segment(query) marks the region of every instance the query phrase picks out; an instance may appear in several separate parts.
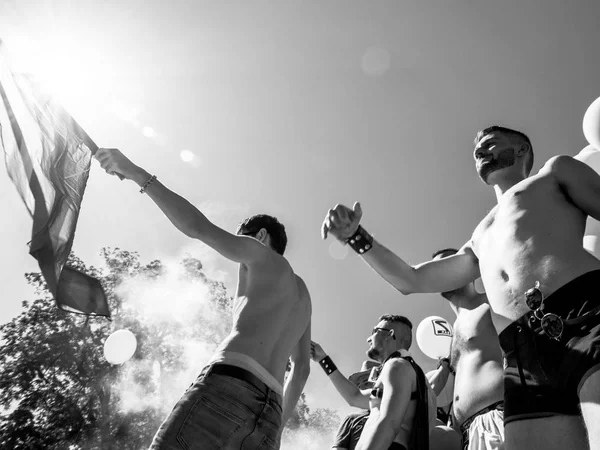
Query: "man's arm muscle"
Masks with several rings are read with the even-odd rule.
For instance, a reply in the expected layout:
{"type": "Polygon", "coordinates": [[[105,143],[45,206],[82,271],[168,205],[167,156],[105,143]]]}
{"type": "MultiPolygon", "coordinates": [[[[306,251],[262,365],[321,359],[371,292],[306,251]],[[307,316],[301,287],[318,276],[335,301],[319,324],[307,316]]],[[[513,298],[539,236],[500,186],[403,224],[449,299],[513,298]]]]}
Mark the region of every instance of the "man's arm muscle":
{"type": "Polygon", "coordinates": [[[450,291],[461,287],[476,279],[479,275],[478,261],[467,243],[457,254],[438,260],[422,263],[412,267],[394,253],[381,244],[374,240],[372,249],[363,255],[364,260],[383,278],[395,288],[405,295],[413,293],[434,293],[450,291]]]}
{"type": "Polygon", "coordinates": [[[383,397],[380,406],[379,416],[374,423],[369,424],[368,428],[364,429],[358,444],[355,450],[387,450],[399,432],[410,401],[411,393],[414,389],[416,379],[414,370],[410,364],[401,360],[392,360],[386,364],[380,376],[383,386],[383,397]]]}

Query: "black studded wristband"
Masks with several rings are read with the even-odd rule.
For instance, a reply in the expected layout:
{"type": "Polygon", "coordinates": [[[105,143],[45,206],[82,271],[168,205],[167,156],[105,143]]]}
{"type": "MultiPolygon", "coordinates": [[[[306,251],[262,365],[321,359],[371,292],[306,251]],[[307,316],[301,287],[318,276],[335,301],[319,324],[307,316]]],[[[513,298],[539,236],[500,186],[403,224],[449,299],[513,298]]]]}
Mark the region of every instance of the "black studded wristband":
{"type": "Polygon", "coordinates": [[[337,367],[333,362],[329,356],[326,356],[321,360],[319,362],[320,365],[328,376],[330,375],[337,370],[337,367]]]}
{"type": "Polygon", "coordinates": [[[373,238],[360,224],[356,232],[346,240],[346,243],[357,253],[362,255],[371,249],[373,242],[373,238]]]}

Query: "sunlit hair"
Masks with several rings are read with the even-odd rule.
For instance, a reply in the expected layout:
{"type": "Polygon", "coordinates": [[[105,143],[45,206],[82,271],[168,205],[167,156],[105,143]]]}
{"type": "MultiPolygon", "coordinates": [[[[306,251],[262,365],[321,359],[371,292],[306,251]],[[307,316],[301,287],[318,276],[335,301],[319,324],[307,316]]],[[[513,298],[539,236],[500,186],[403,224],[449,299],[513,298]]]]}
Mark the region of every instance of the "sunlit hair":
{"type": "Polygon", "coordinates": [[[244,234],[253,235],[259,232],[263,227],[267,232],[271,239],[271,247],[279,254],[283,255],[287,245],[287,237],[284,225],[280,223],[276,217],[263,214],[258,214],[247,219],[239,225],[236,231],[236,234],[244,234]]]}
{"type": "Polygon", "coordinates": [[[475,146],[484,136],[494,132],[499,132],[509,137],[512,144],[521,144],[523,141],[528,144],[530,149],[526,163],[526,174],[529,175],[532,169],[534,161],[533,147],[528,136],[519,131],[500,126],[495,125],[485,128],[477,133],[474,142],[475,146]]]}
{"type": "Polygon", "coordinates": [[[411,322],[407,317],[399,315],[387,314],[383,314],[379,319],[379,321],[384,321],[392,323],[399,323],[403,324],[409,328],[410,332],[403,336],[404,348],[408,350],[412,344],[412,332],[413,326],[411,322]]]}
{"type": "Polygon", "coordinates": [[[459,250],[452,248],[448,248],[444,249],[438,250],[432,254],[431,258],[433,259],[437,257],[437,256],[441,256],[443,258],[453,255],[459,252],[457,251],[459,250]]]}

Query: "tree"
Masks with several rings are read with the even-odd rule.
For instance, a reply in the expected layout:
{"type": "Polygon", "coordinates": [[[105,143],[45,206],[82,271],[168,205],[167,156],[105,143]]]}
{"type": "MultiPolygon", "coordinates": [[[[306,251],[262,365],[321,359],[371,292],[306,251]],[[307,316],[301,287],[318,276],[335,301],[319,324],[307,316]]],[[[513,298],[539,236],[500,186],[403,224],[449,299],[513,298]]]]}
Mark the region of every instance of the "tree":
{"type": "MultiPolygon", "coordinates": [[[[214,349],[226,336],[231,325],[232,300],[223,284],[207,277],[199,260],[189,257],[171,265],[157,260],[143,265],[137,253],[116,249],[102,249],[103,268],[88,266],[72,254],[69,261],[71,266],[100,280],[105,289],[113,316],[112,321],[75,315],[58,310],[40,273],[26,273],[27,282],[34,288],[37,300],[23,303],[23,310],[16,318],[0,327],[0,448],[19,450],[40,449],[59,450],[136,450],[148,447],[154,434],[175,403],[208,360],[214,349]],[[110,365],[103,356],[103,343],[114,330],[128,328],[137,338],[137,348],[133,359],[120,366],[110,365]]],[[[335,411],[320,409],[311,411],[303,394],[288,427],[297,439],[303,439],[299,433],[311,429],[327,435],[340,421],[335,411]]]]}
{"type": "Polygon", "coordinates": [[[40,273],[25,274],[39,298],[30,303],[23,301],[23,311],[16,318],[0,327],[0,405],[5,411],[0,420],[0,448],[23,449],[138,449],[148,446],[155,430],[194,375],[184,376],[185,372],[194,369],[187,357],[190,349],[202,348],[205,355],[225,337],[231,322],[231,299],[222,283],[208,279],[203,272],[201,262],[188,256],[175,267],[156,260],[142,266],[138,254],[118,249],[103,249],[104,269],[88,267],[78,258],[71,256],[69,265],[100,279],[106,291],[113,314],[113,321],[67,314],[56,307],[40,273]],[[111,332],[121,328],[128,328],[137,336],[138,346],[134,359],[121,366],[112,366],[105,361],[102,353],[103,343],[111,332]],[[192,292],[200,293],[202,299],[196,301],[196,307],[186,308],[168,295],[182,294],[187,303],[192,292]],[[157,289],[159,294],[152,299],[135,299],[136,290],[143,287],[150,290],[157,289]],[[174,317],[169,310],[174,305],[181,309],[181,317],[174,317]]]}

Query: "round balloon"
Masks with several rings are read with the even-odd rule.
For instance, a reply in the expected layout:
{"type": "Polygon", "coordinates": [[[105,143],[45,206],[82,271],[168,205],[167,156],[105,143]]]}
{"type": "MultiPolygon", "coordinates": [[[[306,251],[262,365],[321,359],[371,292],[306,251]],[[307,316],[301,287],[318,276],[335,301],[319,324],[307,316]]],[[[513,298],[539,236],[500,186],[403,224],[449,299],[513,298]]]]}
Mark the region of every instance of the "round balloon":
{"type": "MultiPolygon", "coordinates": [[[[588,216],[583,244],[584,248],[594,255],[595,257],[600,259],[600,222],[591,217],[588,216]]],[[[581,150],[574,158],[579,160],[585,163],[600,174],[600,151],[590,145],[581,150]]]]}
{"type": "Polygon", "coordinates": [[[433,359],[437,359],[443,357],[447,357],[449,353],[452,336],[452,327],[448,321],[441,317],[437,316],[431,316],[422,320],[417,328],[416,335],[416,339],[419,347],[424,354],[433,359]]]}
{"type": "Polygon", "coordinates": [[[106,340],[104,344],[104,356],[108,363],[116,365],[122,364],[131,358],[135,352],[137,347],[137,341],[135,335],[130,331],[126,329],[121,329],[111,334],[106,340]]]}
{"type": "Polygon", "coordinates": [[[589,143],[595,148],[600,150],[600,96],[589,106],[584,116],[583,123],[583,131],[586,138],[589,143]]]}

